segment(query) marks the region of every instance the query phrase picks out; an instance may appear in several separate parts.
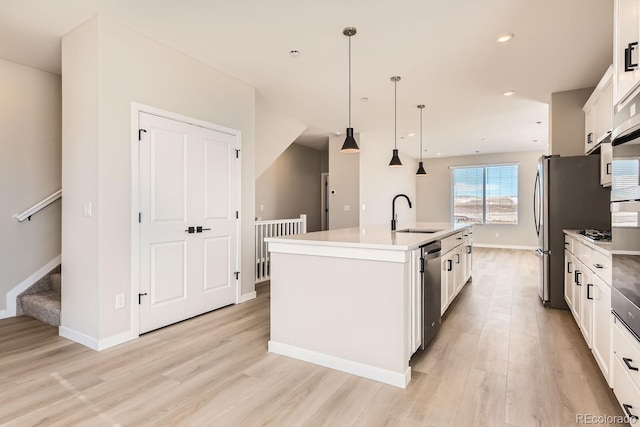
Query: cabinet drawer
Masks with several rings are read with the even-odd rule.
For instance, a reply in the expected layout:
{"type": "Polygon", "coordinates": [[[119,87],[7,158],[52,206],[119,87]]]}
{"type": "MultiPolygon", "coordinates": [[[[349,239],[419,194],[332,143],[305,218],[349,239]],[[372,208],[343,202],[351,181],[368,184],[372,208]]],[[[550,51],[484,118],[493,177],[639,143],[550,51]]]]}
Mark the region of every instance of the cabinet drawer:
{"type": "MultiPolygon", "coordinates": [[[[463,243],[463,241],[468,237],[463,237],[463,232],[459,232],[445,238],[441,241],[441,245],[442,249],[441,250],[443,255],[463,243]]],[[[465,229],[465,234],[467,234],[465,229]]]]}
{"type": "Polygon", "coordinates": [[[612,282],[612,258],[598,251],[593,250],[593,256],[591,262],[590,268],[603,280],[610,286],[612,282]]]}
{"type": "Polygon", "coordinates": [[[569,251],[570,253],[574,254],[574,239],[565,234],[565,249],[569,251]]]}
{"type": "Polygon", "coordinates": [[[590,247],[578,241],[578,253],[574,253],[582,262],[584,265],[592,270],[594,269],[593,264],[593,254],[594,250],[590,247]]]}
{"type": "Polygon", "coordinates": [[[625,372],[626,369],[624,365],[620,360],[616,358],[613,365],[614,373],[614,392],[625,414],[631,417],[640,417],[640,392],[628,375],[625,372]]]}
{"type": "MultiPolygon", "coordinates": [[[[626,329],[617,318],[615,318],[613,332],[613,342],[614,358],[619,364],[616,369],[620,368],[630,380],[634,383],[635,387],[640,387],[640,344],[626,329]]],[[[640,402],[636,402],[638,403],[636,415],[640,416],[640,402]]],[[[638,393],[638,398],[640,401],[640,393],[638,393]]],[[[614,387],[618,384],[614,382],[614,387]]],[[[618,375],[614,376],[617,380],[618,375]]]]}

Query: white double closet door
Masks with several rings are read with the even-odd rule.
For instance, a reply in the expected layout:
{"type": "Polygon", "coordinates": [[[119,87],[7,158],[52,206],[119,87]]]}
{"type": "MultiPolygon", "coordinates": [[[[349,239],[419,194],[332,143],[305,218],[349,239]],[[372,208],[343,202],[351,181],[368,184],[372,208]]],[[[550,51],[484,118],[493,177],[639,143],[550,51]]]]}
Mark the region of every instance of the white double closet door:
{"type": "Polygon", "coordinates": [[[139,274],[139,333],[150,331],[236,302],[238,282],[235,273],[238,263],[238,223],[237,216],[238,160],[236,156],[239,136],[141,112],[139,118],[141,137],[139,144],[140,199],[139,274]]]}

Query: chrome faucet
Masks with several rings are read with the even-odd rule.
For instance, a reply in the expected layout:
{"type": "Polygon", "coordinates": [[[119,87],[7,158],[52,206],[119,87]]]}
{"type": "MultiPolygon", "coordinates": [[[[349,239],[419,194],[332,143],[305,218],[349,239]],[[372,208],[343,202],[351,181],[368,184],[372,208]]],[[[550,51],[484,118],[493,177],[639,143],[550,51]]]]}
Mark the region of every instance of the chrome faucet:
{"type": "Polygon", "coordinates": [[[407,201],[410,209],[411,207],[412,209],[412,204],[408,196],[404,194],[398,194],[393,198],[392,205],[392,215],[391,226],[391,230],[394,231],[396,230],[397,218],[396,220],[395,205],[396,199],[400,197],[404,197],[407,201]]]}

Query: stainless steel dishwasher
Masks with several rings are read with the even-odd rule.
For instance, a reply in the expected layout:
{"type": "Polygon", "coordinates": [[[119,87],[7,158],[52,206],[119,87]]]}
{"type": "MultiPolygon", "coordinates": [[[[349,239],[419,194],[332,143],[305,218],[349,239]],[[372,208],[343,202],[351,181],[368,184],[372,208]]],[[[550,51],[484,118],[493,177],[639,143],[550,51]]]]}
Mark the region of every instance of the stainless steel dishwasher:
{"type": "Polygon", "coordinates": [[[422,343],[421,348],[423,351],[437,333],[440,327],[441,321],[441,242],[437,241],[421,247],[420,269],[422,278],[422,308],[421,312],[422,322],[422,343]]]}

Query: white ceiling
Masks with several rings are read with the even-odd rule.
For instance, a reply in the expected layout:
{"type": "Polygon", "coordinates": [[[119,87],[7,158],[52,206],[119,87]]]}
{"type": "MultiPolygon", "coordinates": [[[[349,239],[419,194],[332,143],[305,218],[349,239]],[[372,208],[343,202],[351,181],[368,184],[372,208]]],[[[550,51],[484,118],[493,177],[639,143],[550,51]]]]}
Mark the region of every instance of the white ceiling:
{"type": "Polygon", "coordinates": [[[298,142],[320,147],[334,131],[343,131],[347,124],[347,37],[342,34],[343,27],[355,26],[359,32],[352,39],[353,127],[372,141],[392,147],[394,130],[392,74],[403,77],[398,84],[398,145],[402,152],[419,157],[419,136],[399,138],[419,129],[419,111],[415,106],[424,102],[425,156],[545,149],[548,141],[548,99],[553,92],[594,86],[612,61],[613,2],[609,0],[395,0],[129,0],[1,0],[0,5],[0,58],[60,74],[60,36],[99,13],[255,86],[260,107],[300,121],[309,126],[298,142]],[[513,41],[499,45],[495,40],[499,33],[515,32],[513,41]],[[300,57],[290,58],[289,50],[300,50],[300,57]],[[509,89],[517,92],[509,98],[501,94],[509,89]]]}

